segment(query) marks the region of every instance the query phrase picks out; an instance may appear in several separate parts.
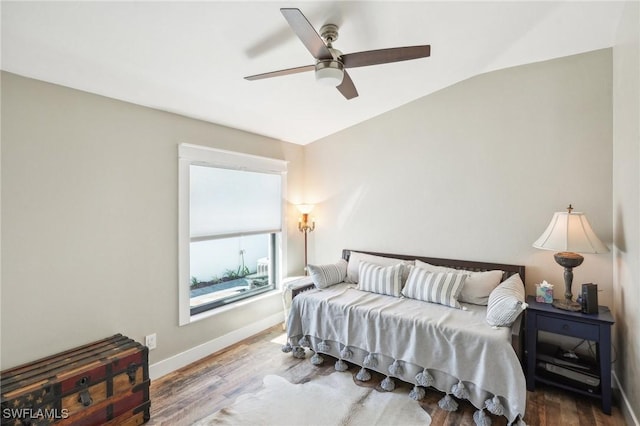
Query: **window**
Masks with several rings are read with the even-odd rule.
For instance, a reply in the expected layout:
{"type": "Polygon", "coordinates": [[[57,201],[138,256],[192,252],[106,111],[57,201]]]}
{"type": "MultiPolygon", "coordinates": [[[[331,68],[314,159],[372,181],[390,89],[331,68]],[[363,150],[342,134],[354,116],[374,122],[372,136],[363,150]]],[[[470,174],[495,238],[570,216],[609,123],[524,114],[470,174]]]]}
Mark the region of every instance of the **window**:
{"type": "Polygon", "coordinates": [[[273,290],[280,275],[282,246],[283,200],[286,170],[286,162],[279,160],[183,144],[179,148],[179,225],[180,325],[189,323],[195,315],[273,290]]]}

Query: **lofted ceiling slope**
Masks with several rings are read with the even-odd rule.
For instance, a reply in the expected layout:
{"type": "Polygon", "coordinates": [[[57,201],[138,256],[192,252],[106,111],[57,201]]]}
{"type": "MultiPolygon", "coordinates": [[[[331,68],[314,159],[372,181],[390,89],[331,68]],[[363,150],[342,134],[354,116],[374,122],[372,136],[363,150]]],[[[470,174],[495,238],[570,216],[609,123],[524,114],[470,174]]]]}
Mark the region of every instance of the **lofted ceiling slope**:
{"type": "Polygon", "coordinates": [[[152,2],[148,1],[128,2],[18,2],[2,1],[2,70],[22,75],[299,144],[307,144],[395,108],[457,82],[485,72],[613,46],[624,3],[607,1],[601,2],[544,1],[536,2],[433,2],[427,1],[393,2],[374,1],[232,2],[152,2]],[[333,45],[344,53],[421,44],[431,44],[431,58],[348,70],[360,95],[348,101],[335,89],[316,84],[313,72],[255,81],[245,81],[244,76],[314,63],[313,59],[279,12],[280,7],[298,7],[317,30],[326,22],[339,25],[339,38],[333,45]]]}

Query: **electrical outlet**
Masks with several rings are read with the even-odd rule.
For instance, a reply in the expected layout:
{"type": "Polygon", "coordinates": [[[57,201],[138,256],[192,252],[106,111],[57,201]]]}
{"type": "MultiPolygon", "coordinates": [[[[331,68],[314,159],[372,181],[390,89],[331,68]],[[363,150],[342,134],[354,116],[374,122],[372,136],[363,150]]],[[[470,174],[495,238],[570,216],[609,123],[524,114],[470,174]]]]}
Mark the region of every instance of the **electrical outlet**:
{"type": "Polygon", "coordinates": [[[157,338],[155,333],[145,336],[145,346],[147,346],[149,350],[151,350],[156,349],[157,345],[157,338]]]}

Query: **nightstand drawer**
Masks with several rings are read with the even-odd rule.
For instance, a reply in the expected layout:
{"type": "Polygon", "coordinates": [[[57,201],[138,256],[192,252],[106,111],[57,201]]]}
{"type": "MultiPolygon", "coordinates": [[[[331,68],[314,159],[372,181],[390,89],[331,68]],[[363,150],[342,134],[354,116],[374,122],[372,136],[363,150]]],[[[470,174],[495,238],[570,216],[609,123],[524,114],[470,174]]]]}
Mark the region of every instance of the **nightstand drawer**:
{"type": "Polygon", "coordinates": [[[537,326],[538,330],[541,330],[588,340],[595,341],[599,341],[599,326],[594,324],[589,324],[581,322],[568,320],[541,315],[537,315],[537,326]]]}

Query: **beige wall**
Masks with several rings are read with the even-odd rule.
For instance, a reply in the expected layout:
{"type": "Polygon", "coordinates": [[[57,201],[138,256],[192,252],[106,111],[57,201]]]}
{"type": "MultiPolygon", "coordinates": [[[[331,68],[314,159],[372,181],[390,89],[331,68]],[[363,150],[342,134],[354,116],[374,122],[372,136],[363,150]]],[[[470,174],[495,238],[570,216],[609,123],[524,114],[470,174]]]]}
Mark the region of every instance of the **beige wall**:
{"type": "Polygon", "coordinates": [[[625,411],[628,423],[637,425],[640,417],[640,314],[639,310],[640,302],[640,106],[640,45],[640,7],[638,1],[627,4],[619,29],[617,45],[613,50],[614,103],[613,180],[614,260],[614,291],[616,355],[617,360],[615,371],[624,395],[633,412],[625,411]]]}
{"type": "MultiPolygon", "coordinates": [[[[288,196],[295,203],[301,199],[303,147],[58,86],[2,73],[2,234],[1,367],[5,368],[116,333],[122,333],[142,342],[146,334],[157,333],[158,349],[150,352],[150,362],[155,363],[280,312],[281,298],[275,294],[262,302],[178,328],[177,223],[177,156],[179,143],[186,142],[275,158],[289,161],[288,196]]],[[[300,268],[300,239],[296,231],[290,233],[289,250],[296,255],[289,262],[293,268],[300,268]]],[[[289,226],[295,226],[295,212],[289,226]]]]}
{"type": "MultiPolygon", "coordinates": [[[[306,193],[316,204],[317,229],[313,236],[310,262],[329,262],[337,259],[342,248],[364,249],[439,257],[526,264],[528,294],[532,294],[534,284],[545,278],[563,291],[562,269],[553,261],[552,252],[536,250],[530,246],[548,225],[553,212],[563,210],[570,202],[579,211],[584,211],[599,237],[610,246],[612,241],[612,103],[611,49],[489,73],[467,80],[310,145],[305,149],[306,193]]],[[[574,294],[581,283],[592,282],[599,284],[601,303],[612,305],[612,253],[586,256],[583,265],[574,270],[574,294]]]]}

